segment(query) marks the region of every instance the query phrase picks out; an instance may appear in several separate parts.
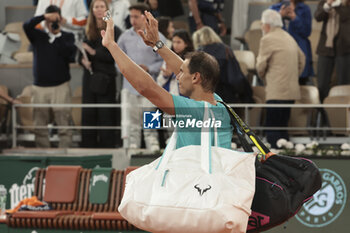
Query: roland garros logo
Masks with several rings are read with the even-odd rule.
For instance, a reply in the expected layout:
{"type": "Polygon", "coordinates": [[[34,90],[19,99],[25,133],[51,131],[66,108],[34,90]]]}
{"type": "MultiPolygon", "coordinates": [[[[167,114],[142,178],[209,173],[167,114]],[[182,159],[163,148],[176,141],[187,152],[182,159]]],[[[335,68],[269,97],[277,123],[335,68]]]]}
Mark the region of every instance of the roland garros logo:
{"type": "Polygon", "coordinates": [[[316,193],[314,195],[313,199],[305,203],[302,208],[298,213],[296,217],[301,223],[309,227],[323,227],[331,223],[337,219],[341,214],[345,206],[346,202],[347,194],[346,187],[343,180],[338,174],[331,170],[327,169],[320,169],[322,177],[322,188],[316,193]]]}

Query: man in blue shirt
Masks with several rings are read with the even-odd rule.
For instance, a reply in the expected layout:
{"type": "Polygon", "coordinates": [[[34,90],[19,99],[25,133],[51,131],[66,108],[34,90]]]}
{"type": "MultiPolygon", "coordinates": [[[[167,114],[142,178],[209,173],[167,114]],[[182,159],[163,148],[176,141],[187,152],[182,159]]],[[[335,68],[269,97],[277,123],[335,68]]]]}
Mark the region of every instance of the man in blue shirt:
{"type": "MultiPolygon", "coordinates": [[[[138,30],[144,30],[144,25],[142,16],[144,11],[149,9],[146,4],[139,3],[129,6],[130,16],[130,20],[132,27],[124,32],[118,39],[118,45],[128,56],[130,58],[150,75],[155,80],[159,73],[164,60],[157,54],[153,52],[151,48],[145,45],[141,38],[137,33],[138,30]]],[[[140,148],[141,145],[142,108],[154,108],[154,106],[146,99],[137,92],[130,84],[127,79],[123,79],[123,88],[121,93],[122,115],[122,130],[123,146],[127,148],[140,148]]],[[[159,144],[157,130],[146,129],[144,132],[144,136],[146,148],[152,151],[156,151],[159,150],[159,144]]],[[[165,41],[165,37],[160,34],[160,38],[165,41]]]]}
{"type": "MultiPolygon", "coordinates": [[[[24,23],[23,27],[26,34],[33,47],[33,55],[34,53],[33,66],[34,82],[32,103],[53,104],[59,104],[70,103],[71,95],[69,84],[70,77],[69,67],[69,63],[74,61],[74,56],[76,49],[74,43],[74,34],[61,31],[60,26],[61,17],[60,8],[51,4],[46,10],[44,15],[40,15],[33,18],[24,23]],[[46,30],[41,30],[34,27],[45,20],[46,30]]],[[[55,122],[60,126],[68,126],[71,117],[69,108],[52,108],[55,122]]],[[[50,119],[50,115],[49,108],[34,108],[33,112],[34,118],[34,124],[37,126],[47,126],[50,119]]],[[[35,138],[36,146],[45,148],[50,147],[47,129],[37,129],[35,132],[35,138]]],[[[59,134],[60,138],[59,147],[66,148],[70,146],[72,134],[71,130],[67,129],[60,129],[59,134]]]]}
{"type": "MultiPolygon", "coordinates": [[[[107,21],[107,30],[102,32],[103,39],[102,43],[111,53],[124,76],[137,91],[155,105],[168,114],[177,116],[184,115],[188,115],[196,119],[203,119],[204,102],[208,102],[210,108],[213,112],[216,120],[220,120],[220,129],[218,129],[218,146],[230,149],[232,133],[229,115],[224,106],[217,101],[221,99],[214,93],[215,87],[219,79],[219,66],[215,58],[204,52],[196,52],[190,55],[184,61],[167,47],[164,44],[159,38],[158,27],[158,23],[149,12],[145,12],[145,15],[143,19],[146,26],[145,30],[138,30],[138,34],[142,37],[145,43],[161,56],[176,75],[179,82],[179,90],[182,95],[190,97],[174,96],[158,85],[148,73],[130,59],[114,41],[113,22],[110,18],[107,21]]],[[[177,148],[189,145],[200,145],[200,128],[195,129],[195,131],[183,131],[178,128],[178,133],[177,148]]]]}

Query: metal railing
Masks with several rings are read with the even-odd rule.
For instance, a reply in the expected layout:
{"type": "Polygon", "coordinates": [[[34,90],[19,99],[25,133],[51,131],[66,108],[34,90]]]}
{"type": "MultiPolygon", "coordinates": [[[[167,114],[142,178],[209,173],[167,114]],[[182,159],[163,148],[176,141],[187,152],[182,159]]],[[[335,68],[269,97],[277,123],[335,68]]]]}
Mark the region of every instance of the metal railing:
{"type": "MultiPolygon", "coordinates": [[[[22,107],[29,108],[71,108],[121,108],[122,104],[13,104],[12,107],[12,147],[17,147],[17,129],[84,129],[113,129],[120,130],[122,126],[72,126],[74,125],[66,126],[23,126],[17,123],[17,113],[16,108],[22,107]]],[[[334,108],[341,108],[350,109],[350,104],[229,104],[231,107],[244,109],[244,120],[249,126],[250,109],[257,108],[305,108],[317,110],[317,109],[334,108]]],[[[333,130],[350,131],[350,127],[324,127],[320,126],[312,127],[307,126],[305,127],[273,127],[255,126],[250,128],[253,130],[287,130],[291,131],[293,130],[297,131],[304,130],[310,131],[327,130],[333,130]]]]}

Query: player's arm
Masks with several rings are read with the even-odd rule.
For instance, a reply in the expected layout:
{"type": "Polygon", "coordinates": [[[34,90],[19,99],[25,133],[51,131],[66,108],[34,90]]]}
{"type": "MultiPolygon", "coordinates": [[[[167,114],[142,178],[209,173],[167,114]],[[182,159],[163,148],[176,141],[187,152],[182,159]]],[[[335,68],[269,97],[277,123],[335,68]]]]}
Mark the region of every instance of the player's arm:
{"type": "MultiPolygon", "coordinates": [[[[158,27],[158,21],[154,18],[150,12],[145,11],[144,20],[145,27],[145,31],[139,30],[138,33],[142,38],[143,39],[145,44],[151,47],[155,46],[156,42],[160,40],[159,36],[158,27]]],[[[182,58],[181,58],[175,53],[166,46],[164,46],[156,52],[163,58],[166,63],[168,68],[173,71],[176,75],[180,72],[180,68],[183,62],[182,58]]]]}
{"type": "Polygon", "coordinates": [[[110,52],[118,66],[120,71],[133,87],[142,95],[152,102],[156,106],[163,110],[165,112],[174,115],[175,113],[173,100],[171,94],[157,84],[150,75],[146,72],[139,66],[130,59],[122,50],[114,40],[114,27],[112,19],[108,19],[107,22],[107,26],[106,31],[102,31],[101,34],[103,38],[102,43],[110,52]]]}

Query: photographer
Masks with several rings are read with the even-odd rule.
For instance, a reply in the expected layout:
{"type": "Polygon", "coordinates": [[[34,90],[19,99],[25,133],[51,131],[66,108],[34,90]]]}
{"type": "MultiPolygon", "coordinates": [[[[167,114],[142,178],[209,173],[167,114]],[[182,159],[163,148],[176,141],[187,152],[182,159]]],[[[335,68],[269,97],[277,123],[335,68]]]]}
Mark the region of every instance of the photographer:
{"type": "MultiPolygon", "coordinates": [[[[34,58],[33,63],[33,73],[34,77],[33,94],[32,103],[51,104],[59,104],[70,103],[71,95],[69,84],[70,77],[69,67],[69,63],[73,61],[75,52],[74,37],[72,33],[61,31],[61,15],[60,8],[51,4],[46,10],[44,15],[37,16],[24,23],[23,27],[25,32],[33,47],[34,58]],[[35,26],[45,20],[45,30],[36,29],[35,26]]],[[[34,108],[33,115],[35,126],[47,126],[49,122],[50,116],[50,108],[34,108]]],[[[68,126],[70,118],[70,108],[52,108],[54,119],[58,126],[68,126]]],[[[48,129],[35,129],[35,138],[36,146],[47,148],[51,146],[48,138],[48,129]]],[[[70,146],[72,135],[70,129],[60,129],[59,132],[60,139],[59,146],[65,148],[70,146]]]]}
{"type": "MultiPolygon", "coordinates": [[[[44,14],[46,9],[50,5],[54,5],[60,8],[61,12],[61,26],[64,31],[73,33],[76,39],[83,34],[83,29],[86,24],[87,20],[88,14],[87,8],[85,4],[85,0],[38,0],[38,2],[34,16],[38,16],[44,14]]],[[[43,28],[46,26],[43,24],[39,25],[43,28]]]]}

